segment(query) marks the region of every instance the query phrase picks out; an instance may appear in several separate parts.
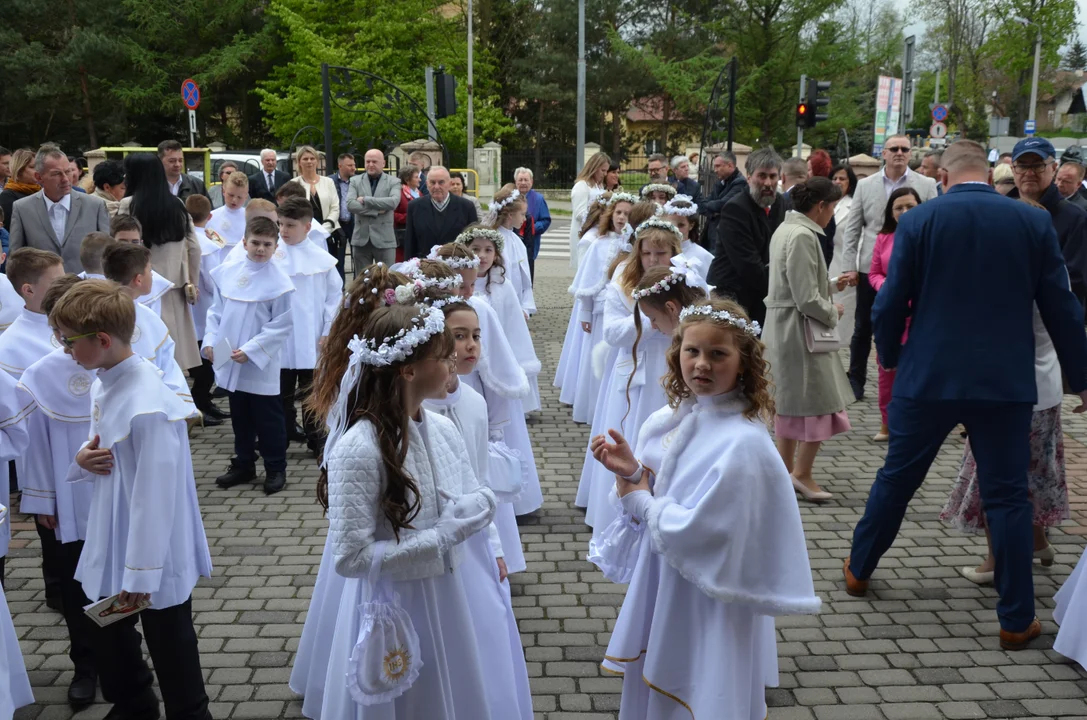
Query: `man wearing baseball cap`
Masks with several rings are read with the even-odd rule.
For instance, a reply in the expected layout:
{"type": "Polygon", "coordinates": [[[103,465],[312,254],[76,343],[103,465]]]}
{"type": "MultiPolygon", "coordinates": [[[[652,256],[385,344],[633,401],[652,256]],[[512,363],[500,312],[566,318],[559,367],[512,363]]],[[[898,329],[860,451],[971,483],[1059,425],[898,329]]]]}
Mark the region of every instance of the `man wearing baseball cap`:
{"type": "Polygon", "coordinates": [[[1032,137],[1019,141],[1013,149],[1012,166],[1016,186],[1007,197],[1029,199],[1042,205],[1050,214],[1068,270],[1072,291],[1083,305],[1087,302],[1087,212],[1064,199],[1055,182],[1057,172],[1056,153],[1052,144],[1045,138],[1032,137]]]}

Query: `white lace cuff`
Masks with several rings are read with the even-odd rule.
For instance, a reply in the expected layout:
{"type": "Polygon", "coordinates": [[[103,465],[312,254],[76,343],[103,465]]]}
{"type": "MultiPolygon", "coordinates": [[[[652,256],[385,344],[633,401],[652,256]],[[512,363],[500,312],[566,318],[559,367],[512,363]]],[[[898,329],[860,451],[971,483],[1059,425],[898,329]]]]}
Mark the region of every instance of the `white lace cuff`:
{"type": "Polygon", "coordinates": [[[599,568],[606,578],[614,583],[625,584],[630,582],[638,560],[640,544],[644,533],[645,523],[637,520],[627,512],[621,515],[590,541],[588,560],[599,568]]]}

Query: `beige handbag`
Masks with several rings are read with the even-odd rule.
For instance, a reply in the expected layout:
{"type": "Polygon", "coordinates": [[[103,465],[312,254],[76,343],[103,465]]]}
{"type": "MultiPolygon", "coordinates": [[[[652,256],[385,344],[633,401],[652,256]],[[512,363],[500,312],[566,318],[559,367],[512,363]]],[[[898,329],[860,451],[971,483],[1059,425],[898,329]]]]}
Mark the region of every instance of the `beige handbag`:
{"type": "Polygon", "coordinates": [[[837,327],[831,328],[809,317],[804,316],[804,330],[806,347],[809,353],[824,353],[838,351],[842,345],[840,335],[837,327]]]}

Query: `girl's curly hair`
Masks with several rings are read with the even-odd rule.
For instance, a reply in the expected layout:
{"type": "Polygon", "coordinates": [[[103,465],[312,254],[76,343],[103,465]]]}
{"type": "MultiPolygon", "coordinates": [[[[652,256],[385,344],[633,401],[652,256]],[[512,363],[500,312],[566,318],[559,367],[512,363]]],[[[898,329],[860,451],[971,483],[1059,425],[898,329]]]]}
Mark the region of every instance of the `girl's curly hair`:
{"type": "MultiPolygon", "coordinates": [[[[680,323],[667,354],[668,371],[663,380],[664,388],[669,400],[669,406],[674,409],[685,399],[693,395],[683,379],[680,358],[684,332],[697,323],[710,323],[731,334],[741,356],[739,386],[743,395],[749,402],[749,406],[743,413],[746,419],[760,419],[767,423],[773,418],[775,410],[770,375],[770,365],[764,355],[764,346],[758,338],[730,324],[705,315],[695,315],[687,318],[680,323]]],[[[748,314],[739,304],[731,300],[715,299],[699,305],[708,305],[715,311],[722,311],[751,322],[748,314]]]]}

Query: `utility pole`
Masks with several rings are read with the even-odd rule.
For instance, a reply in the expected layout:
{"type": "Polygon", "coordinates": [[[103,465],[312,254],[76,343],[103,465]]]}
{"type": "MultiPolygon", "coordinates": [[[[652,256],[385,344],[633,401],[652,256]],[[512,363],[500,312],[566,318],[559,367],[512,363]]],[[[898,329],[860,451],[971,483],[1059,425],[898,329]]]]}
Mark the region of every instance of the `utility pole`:
{"type": "Polygon", "coordinates": [[[938,64],[935,82],[934,104],[939,104],[940,90],[940,83],[942,71],[942,62],[938,64]]]}
{"type": "Polygon", "coordinates": [[[1039,81],[1040,59],[1040,54],[1042,42],[1042,36],[1040,27],[1035,23],[1037,32],[1035,47],[1032,82],[1028,120],[1032,121],[1036,121],[1036,110],[1039,81]]]}
{"type": "Polygon", "coordinates": [[[579,173],[584,162],[585,126],[586,85],[585,74],[586,70],[585,61],[585,0],[578,0],[578,52],[577,75],[577,114],[576,165],[579,173]]]}
{"type": "Polygon", "coordinates": [[[467,57],[467,97],[468,101],[467,112],[467,167],[474,170],[474,96],[473,73],[473,48],[474,44],[473,11],[473,0],[468,0],[467,11],[468,16],[467,57]]]}

